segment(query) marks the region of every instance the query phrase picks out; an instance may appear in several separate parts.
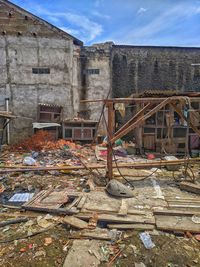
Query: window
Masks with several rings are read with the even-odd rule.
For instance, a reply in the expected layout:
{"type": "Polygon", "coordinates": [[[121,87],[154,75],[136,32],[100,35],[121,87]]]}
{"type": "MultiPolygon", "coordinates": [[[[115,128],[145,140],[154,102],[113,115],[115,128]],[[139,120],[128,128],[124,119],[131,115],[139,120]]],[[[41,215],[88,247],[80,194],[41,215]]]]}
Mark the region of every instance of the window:
{"type": "Polygon", "coordinates": [[[50,74],[50,69],[48,68],[32,68],[32,73],[35,74],[50,74]]]}
{"type": "Polygon", "coordinates": [[[100,70],[98,69],[87,69],[86,72],[86,74],[92,75],[90,74],[94,75],[92,74],[97,74],[97,76],[100,72],[100,70]]]}

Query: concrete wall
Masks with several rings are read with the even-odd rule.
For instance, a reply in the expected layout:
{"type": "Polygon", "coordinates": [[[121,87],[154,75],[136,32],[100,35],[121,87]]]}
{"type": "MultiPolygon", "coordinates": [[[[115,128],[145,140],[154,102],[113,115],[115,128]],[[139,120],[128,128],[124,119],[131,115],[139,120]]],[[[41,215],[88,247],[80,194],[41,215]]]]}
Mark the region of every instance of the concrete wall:
{"type": "Polygon", "coordinates": [[[37,121],[37,111],[38,103],[48,103],[63,106],[64,117],[72,118],[79,108],[79,97],[80,85],[78,77],[79,75],[79,47],[74,46],[72,41],[63,39],[51,38],[16,37],[10,36],[5,36],[0,38],[0,71],[1,75],[0,84],[0,91],[1,97],[5,96],[10,98],[10,107],[12,112],[20,118],[13,120],[12,126],[11,135],[14,140],[32,133],[32,122],[37,121]],[[33,74],[31,69],[35,67],[46,67],[50,68],[50,74],[33,74]]]}
{"type": "MultiPolygon", "coordinates": [[[[80,45],[75,45],[74,39],[63,32],[61,32],[52,26],[17,8],[12,8],[5,1],[0,0],[0,27],[1,31],[0,40],[0,86],[1,104],[5,97],[10,97],[10,109],[18,118],[11,123],[11,137],[12,141],[16,141],[32,133],[32,123],[37,121],[37,109],[39,103],[45,103],[63,106],[63,113],[65,118],[70,118],[74,116],[79,109],[80,79],[80,45]],[[50,68],[50,74],[32,74],[32,68],[41,68],[50,68]]],[[[0,108],[3,109],[3,105],[0,108]]]]}
{"type": "MultiPolygon", "coordinates": [[[[83,47],[81,52],[82,72],[82,88],[81,99],[90,99],[94,100],[99,99],[103,99],[107,98],[108,94],[112,92],[111,75],[111,67],[110,63],[111,53],[111,49],[112,43],[108,43],[102,44],[96,44],[90,47],[83,47]],[[99,74],[89,74],[87,70],[99,69],[99,74]]],[[[81,107],[82,110],[89,110],[90,119],[98,121],[102,109],[103,103],[99,102],[100,103],[93,103],[85,105],[82,104],[81,107]]],[[[104,127],[101,127],[102,132],[104,127]]]]}
{"type": "Polygon", "coordinates": [[[125,46],[121,45],[121,46],[114,45],[112,48],[112,71],[113,97],[126,97],[134,93],[140,93],[146,90],[155,89],[166,90],[192,91],[190,90],[200,91],[200,66],[192,66],[193,63],[200,63],[200,48],[153,47],[125,46]]]}

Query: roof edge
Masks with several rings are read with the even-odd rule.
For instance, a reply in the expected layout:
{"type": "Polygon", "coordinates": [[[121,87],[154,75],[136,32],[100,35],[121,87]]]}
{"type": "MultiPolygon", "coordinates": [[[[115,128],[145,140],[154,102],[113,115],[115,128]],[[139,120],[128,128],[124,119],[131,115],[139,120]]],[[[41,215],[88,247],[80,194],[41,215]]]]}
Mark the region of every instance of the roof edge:
{"type": "Polygon", "coordinates": [[[181,49],[200,49],[200,47],[186,46],[164,46],[148,45],[122,45],[124,44],[120,45],[115,45],[116,44],[112,45],[113,48],[117,47],[115,48],[168,48],[172,49],[170,48],[181,49]]]}
{"type": "Polygon", "coordinates": [[[21,7],[7,0],[0,0],[0,2],[3,2],[20,11],[24,12],[28,15],[40,21],[41,21],[48,27],[52,30],[55,29],[59,34],[67,36],[72,39],[73,39],[74,43],[74,44],[78,45],[83,46],[83,42],[77,38],[62,30],[56,26],[45,20],[37,16],[21,7]]]}

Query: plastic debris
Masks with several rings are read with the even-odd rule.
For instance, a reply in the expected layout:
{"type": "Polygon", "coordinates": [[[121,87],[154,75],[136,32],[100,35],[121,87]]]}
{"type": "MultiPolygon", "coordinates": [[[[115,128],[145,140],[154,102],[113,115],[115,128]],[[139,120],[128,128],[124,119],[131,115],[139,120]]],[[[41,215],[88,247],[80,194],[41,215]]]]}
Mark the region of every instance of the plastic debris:
{"type": "Polygon", "coordinates": [[[144,245],[146,249],[151,249],[155,247],[155,245],[152,241],[150,236],[148,232],[144,232],[139,234],[140,238],[144,245]]]}
{"type": "Polygon", "coordinates": [[[122,233],[122,232],[115,229],[111,229],[113,230],[110,230],[108,234],[109,234],[110,237],[112,242],[116,242],[117,240],[121,239],[122,233]]]}
{"type": "Polygon", "coordinates": [[[26,202],[30,200],[31,200],[34,195],[34,193],[17,193],[15,194],[7,201],[12,202],[26,202]]]}
{"type": "Polygon", "coordinates": [[[200,224],[200,217],[199,216],[193,215],[191,219],[194,223],[199,224],[200,224]]]}
{"type": "Polygon", "coordinates": [[[35,159],[34,159],[31,157],[25,157],[23,161],[23,164],[26,165],[31,166],[36,165],[36,163],[35,159]]]}

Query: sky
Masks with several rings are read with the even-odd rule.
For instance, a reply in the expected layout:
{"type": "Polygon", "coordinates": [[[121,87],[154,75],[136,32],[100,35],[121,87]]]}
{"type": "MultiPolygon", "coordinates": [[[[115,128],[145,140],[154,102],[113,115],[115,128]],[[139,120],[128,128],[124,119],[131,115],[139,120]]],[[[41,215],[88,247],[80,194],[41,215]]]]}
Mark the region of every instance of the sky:
{"type": "Polygon", "coordinates": [[[177,46],[195,46],[200,47],[200,1],[194,0],[121,0],[53,0],[10,0],[14,3],[42,18],[72,35],[84,42],[85,45],[90,45],[94,43],[99,43],[108,41],[112,41],[116,44],[137,45],[177,46]]]}

